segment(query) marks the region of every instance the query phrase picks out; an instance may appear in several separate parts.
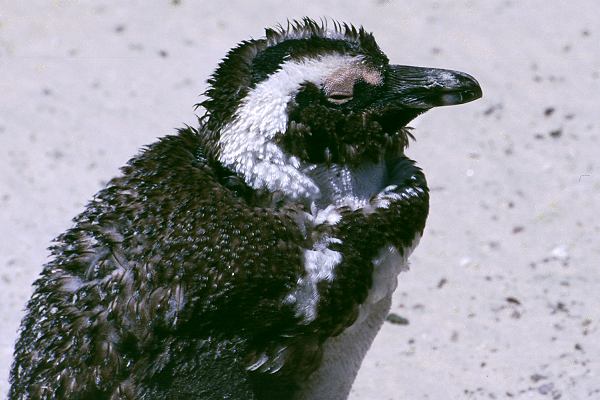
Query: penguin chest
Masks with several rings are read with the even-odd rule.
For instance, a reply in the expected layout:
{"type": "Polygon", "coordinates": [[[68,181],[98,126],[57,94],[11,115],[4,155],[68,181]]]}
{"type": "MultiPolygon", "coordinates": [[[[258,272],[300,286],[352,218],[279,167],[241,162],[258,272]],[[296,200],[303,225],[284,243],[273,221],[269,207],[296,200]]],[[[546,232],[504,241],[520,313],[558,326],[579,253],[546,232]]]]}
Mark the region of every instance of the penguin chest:
{"type": "Polygon", "coordinates": [[[381,250],[378,256],[373,261],[373,283],[366,301],[360,305],[359,316],[354,323],[337,336],[327,339],[323,345],[323,356],[321,364],[317,370],[311,374],[301,392],[295,400],[315,400],[319,399],[338,400],[343,400],[347,398],[362,362],[375,337],[388,314],[391,304],[392,294],[397,285],[397,276],[400,271],[407,269],[407,257],[413,249],[407,249],[401,254],[392,245],[381,250]]]}

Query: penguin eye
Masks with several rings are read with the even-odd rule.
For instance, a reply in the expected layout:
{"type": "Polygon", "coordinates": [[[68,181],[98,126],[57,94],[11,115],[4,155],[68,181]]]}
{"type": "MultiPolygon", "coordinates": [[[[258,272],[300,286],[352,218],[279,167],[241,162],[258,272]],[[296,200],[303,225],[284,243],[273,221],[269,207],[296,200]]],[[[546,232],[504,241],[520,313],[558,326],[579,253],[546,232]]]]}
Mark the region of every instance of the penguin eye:
{"type": "Polygon", "coordinates": [[[328,98],[329,101],[335,104],[343,104],[353,99],[353,93],[335,92],[329,95],[328,98]]]}

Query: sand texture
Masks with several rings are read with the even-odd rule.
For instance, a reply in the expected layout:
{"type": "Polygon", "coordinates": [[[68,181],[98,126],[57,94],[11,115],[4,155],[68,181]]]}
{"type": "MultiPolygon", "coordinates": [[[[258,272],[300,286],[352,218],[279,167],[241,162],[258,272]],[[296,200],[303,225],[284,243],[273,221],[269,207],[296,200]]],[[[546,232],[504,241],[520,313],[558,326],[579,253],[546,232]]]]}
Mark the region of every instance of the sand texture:
{"type": "Polygon", "coordinates": [[[411,260],[411,270],[400,277],[392,311],[401,318],[385,324],[367,357],[352,392],[351,400],[382,399],[600,399],[600,4],[597,0],[563,1],[466,0],[272,1],[84,1],[72,0],[22,1],[0,0],[0,339],[0,397],[5,397],[13,344],[31,287],[47,257],[51,239],[70,226],[70,220],[140,147],[196,119],[193,108],[218,61],[237,41],[263,35],[263,28],[290,18],[327,16],[367,27],[393,63],[457,69],[476,76],[484,91],[484,99],[466,105],[432,110],[414,122],[416,141],[407,152],[426,172],[431,191],[431,211],[424,237],[411,260]]]}

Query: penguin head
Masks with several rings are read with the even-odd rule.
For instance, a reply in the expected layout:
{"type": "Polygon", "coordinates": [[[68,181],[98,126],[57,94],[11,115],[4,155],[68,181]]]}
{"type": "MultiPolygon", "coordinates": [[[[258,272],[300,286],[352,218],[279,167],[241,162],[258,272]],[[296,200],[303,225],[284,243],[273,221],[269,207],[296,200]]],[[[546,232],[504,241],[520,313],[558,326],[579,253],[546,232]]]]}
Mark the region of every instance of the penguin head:
{"type": "MultiPolygon", "coordinates": [[[[455,71],[390,64],[388,58],[379,48],[372,34],[350,25],[334,22],[330,25],[306,19],[288,24],[287,28],[267,29],[265,38],[245,41],[229,52],[209,81],[210,87],[205,94],[207,98],[201,105],[206,109],[205,120],[221,161],[246,176],[258,165],[287,165],[297,169],[301,165],[328,164],[357,164],[380,161],[387,153],[400,153],[406,148],[410,134],[406,126],[412,119],[433,107],[465,103],[481,97],[482,92],[476,80],[467,74],[455,71]]],[[[264,186],[265,182],[259,181],[251,186],[264,186]]]]}

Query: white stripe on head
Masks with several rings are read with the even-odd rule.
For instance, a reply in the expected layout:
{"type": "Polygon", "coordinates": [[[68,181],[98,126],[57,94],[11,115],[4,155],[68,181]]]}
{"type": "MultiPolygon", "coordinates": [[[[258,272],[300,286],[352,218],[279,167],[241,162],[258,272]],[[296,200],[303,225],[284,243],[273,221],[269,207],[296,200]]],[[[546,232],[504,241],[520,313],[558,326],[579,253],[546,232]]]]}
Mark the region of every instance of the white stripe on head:
{"type": "Polygon", "coordinates": [[[251,90],[241,104],[232,121],[220,131],[220,153],[219,158],[222,163],[242,175],[250,186],[257,189],[262,188],[272,191],[280,191],[293,199],[304,198],[313,200],[320,196],[319,189],[313,180],[302,171],[300,160],[296,157],[285,154],[282,149],[272,141],[276,134],[286,131],[288,121],[287,108],[288,104],[304,82],[311,82],[321,87],[327,77],[341,67],[361,61],[361,57],[337,54],[333,54],[316,58],[288,61],[282,64],[281,68],[251,90]]]}

